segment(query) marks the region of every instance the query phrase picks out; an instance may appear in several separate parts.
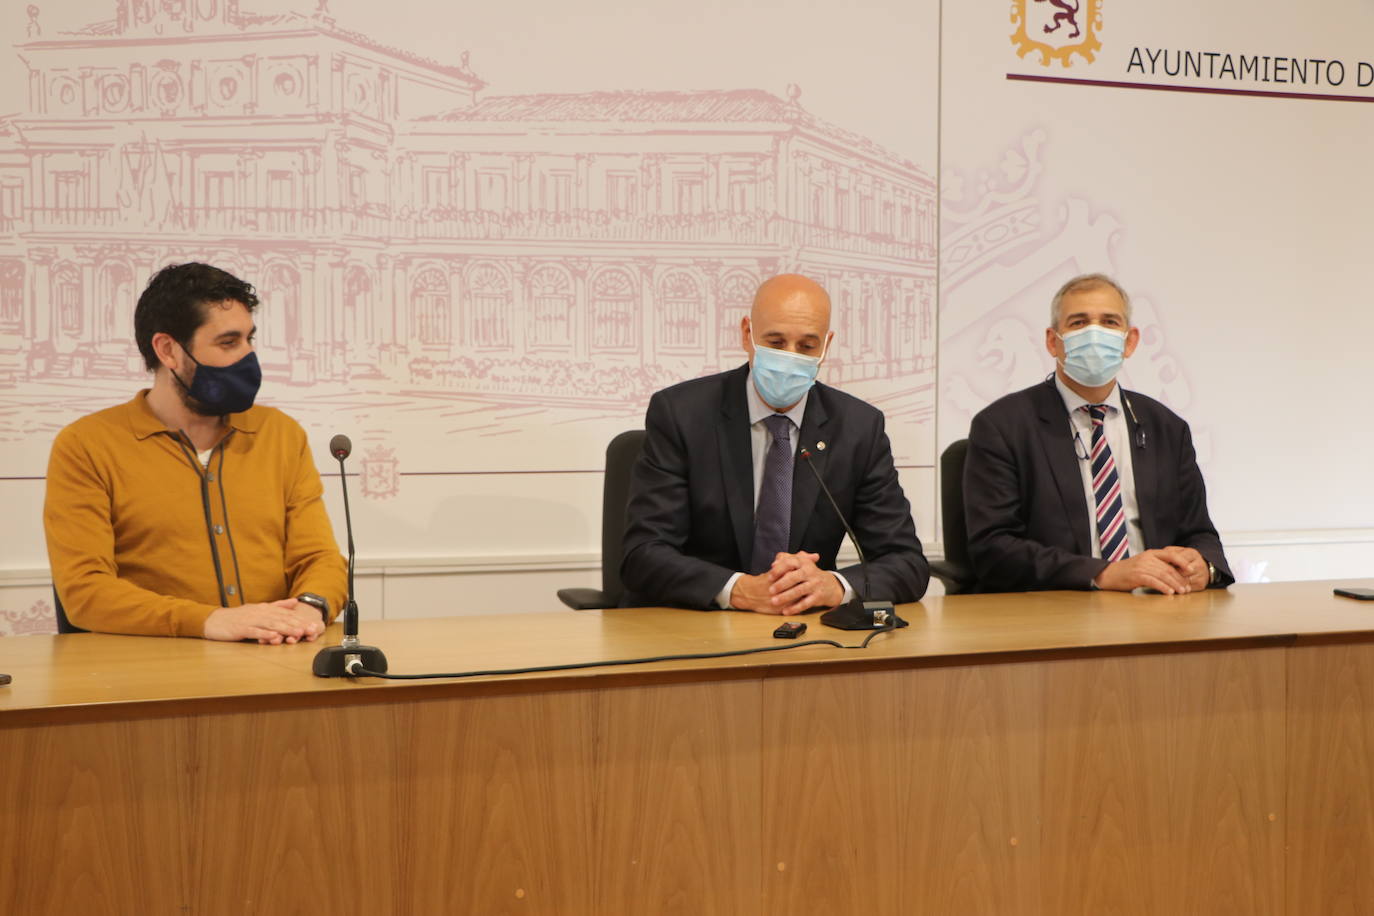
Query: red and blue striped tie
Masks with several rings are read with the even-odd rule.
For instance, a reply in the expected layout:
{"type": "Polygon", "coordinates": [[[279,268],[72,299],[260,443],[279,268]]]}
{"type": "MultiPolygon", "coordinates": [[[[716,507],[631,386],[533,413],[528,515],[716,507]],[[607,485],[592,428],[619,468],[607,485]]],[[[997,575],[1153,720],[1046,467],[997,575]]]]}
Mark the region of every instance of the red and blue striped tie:
{"type": "Polygon", "coordinates": [[[1106,439],[1104,424],[1107,408],[1104,403],[1080,407],[1088,412],[1092,420],[1091,463],[1093,486],[1096,503],[1096,521],[1102,558],[1114,562],[1129,556],[1127,530],[1120,480],[1112,453],[1106,439]]]}

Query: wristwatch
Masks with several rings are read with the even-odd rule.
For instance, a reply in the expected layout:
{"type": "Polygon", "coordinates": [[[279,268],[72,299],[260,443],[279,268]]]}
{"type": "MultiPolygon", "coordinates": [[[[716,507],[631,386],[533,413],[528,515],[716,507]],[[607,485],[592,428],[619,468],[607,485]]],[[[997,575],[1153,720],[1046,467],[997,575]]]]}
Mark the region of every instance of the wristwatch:
{"type": "Polygon", "coordinates": [[[1208,586],[1216,585],[1219,579],[1219,572],[1212,562],[1208,561],[1207,566],[1209,576],[1208,581],[1208,586]]]}
{"type": "Polygon", "coordinates": [[[296,600],[310,605],[318,610],[321,614],[323,620],[328,623],[330,606],[328,600],[323,597],[313,593],[302,593],[296,596],[296,600]]]}

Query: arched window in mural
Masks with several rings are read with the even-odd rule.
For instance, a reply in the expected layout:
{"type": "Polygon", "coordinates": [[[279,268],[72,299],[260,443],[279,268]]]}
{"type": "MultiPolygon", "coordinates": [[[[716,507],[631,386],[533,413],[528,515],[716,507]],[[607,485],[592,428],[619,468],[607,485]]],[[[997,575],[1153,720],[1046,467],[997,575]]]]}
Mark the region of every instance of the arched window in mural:
{"type": "Polygon", "coordinates": [[[359,265],[353,265],[346,271],[344,286],[344,338],[352,347],[366,342],[371,342],[372,336],[369,318],[371,313],[372,281],[367,269],[359,265]]]}
{"type": "Polygon", "coordinates": [[[422,345],[448,345],[452,340],[450,317],[451,312],[449,283],[443,271],[436,268],[428,268],[417,274],[412,283],[411,292],[412,313],[414,317],[414,332],[422,345]]]}
{"type": "Polygon", "coordinates": [[[861,353],[870,354],[875,352],[877,346],[876,331],[883,312],[876,303],[877,292],[876,284],[871,284],[865,280],[859,283],[858,346],[861,353]]]}
{"type": "Polygon", "coordinates": [[[901,305],[898,324],[900,337],[899,341],[898,354],[904,358],[916,355],[917,351],[917,328],[920,317],[917,310],[915,293],[910,290],[899,288],[897,293],[900,297],[901,305]]]}
{"type": "Polygon", "coordinates": [[[659,289],[659,300],[661,308],[660,333],[660,344],[666,348],[687,349],[699,349],[704,346],[701,332],[704,316],[704,294],[700,284],[689,272],[678,270],[669,273],[662,279],[659,289]]]}
{"type": "Polygon", "coordinates": [[[83,304],[80,275],[76,267],[70,264],[61,264],[54,270],[52,284],[52,299],[58,318],[58,324],[61,331],[70,335],[80,335],[84,326],[83,304]]]}
{"type": "Polygon", "coordinates": [[[636,317],[638,313],[638,286],[630,272],[619,268],[608,268],[597,273],[593,280],[591,300],[591,335],[593,348],[603,350],[629,350],[636,344],[636,317]]]}
{"type": "Polygon", "coordinates": [[[24,266],[22,261],[6,259],[0,261],[0,331],[13,332],[22,332],[24,323],[24,266]]]}
{"type": "Polygon", "coordinates": [[[298,271],[289,264],[277,263],[269,268],[259,292],[262,303],[260,315],[255,318],[259,329],[260,346],[288,349],[302,344],[299,323],[299,315],[301,296],[300,289],[301,283],[298,271]]]}
{"type": "Polygon", "coordinates": [[[572,341],[572,310],[574,303],[574,292],[571,278],[566,270],[558,266],[546,265],[535,269],[530,275],[528,300],[530,308],[530,343],[535,346],[548,347],[569,347],[572,341]]]}
{"type": "Polygon", "coordinates": [[[511,347],[510,313],[511,309],[511,288],[505,273],[493,264],[484,263],[476,266],[471,273],[468,285],[471,297],[474,344],[486,348],[511,347]]]}
{"type": "Polygon", "coordinates": [[[740,325],[742,318],[749,314],[757,282],[751,275],[737,271],[726,275],[721,283],[718,304],[718,336],[720,354],[725,360],[743,356],[740,344],[740,325]]]}
{"type": "Polygon", "coordinates": [[[134,306],[133,276],[129,267],[119,262],[113,262],[102,265],[98,277],[98,321],[97,332],[99,340],[117,342],[133,340],[132,321],[134,306]]]}

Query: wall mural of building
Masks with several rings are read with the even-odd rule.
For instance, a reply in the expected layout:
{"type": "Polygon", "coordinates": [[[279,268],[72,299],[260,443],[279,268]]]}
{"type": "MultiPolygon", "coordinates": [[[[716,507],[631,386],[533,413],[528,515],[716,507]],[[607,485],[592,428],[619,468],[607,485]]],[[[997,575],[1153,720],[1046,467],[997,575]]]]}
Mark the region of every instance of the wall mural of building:
{"type": "Polygon", "coordinates": [[[93,400],[114,403],[147,378],[132,340],[132,308],[147,278],[164,263],[206,259],[255,282],[265,305],[257,317],[266,394],[311,426],[350,411],[367,414],[373,439],[397,432],[406,422],[386,412],[398,398],[465,406],[467,426],[430,429],[427,439],[479,435],[523,421],[471,422],[536,407],[540,423],[615,415],[631,426],[653,389],[742,362],[737,326],[760,279],[780,270],[800,270],[824,282],[836,302],[839,337],[825,378],[852,388],[904,392],[897,411],[933,441],[935,330],[935,183],[925,169],[807,111],[795,85],[782,95],[756,90],[501,95],[461,59],[437,63],[348,30],[327,12],[254,15],[232,0],[117,0],[110,20],[58,33],[30,6],[27,36],[15,47],[29,74],[24,108],[0,121],[0,388],[30,392],[0,419],[0,442],[33,473],[51,438],[20,444],[89,410],[93,400]]]}

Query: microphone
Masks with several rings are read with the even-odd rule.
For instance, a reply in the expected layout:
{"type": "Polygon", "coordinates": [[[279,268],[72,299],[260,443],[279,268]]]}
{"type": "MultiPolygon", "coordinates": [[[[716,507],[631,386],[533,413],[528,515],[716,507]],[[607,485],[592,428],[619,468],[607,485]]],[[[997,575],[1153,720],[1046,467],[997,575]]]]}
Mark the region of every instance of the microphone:
{"type": "Polygon", "coordinates": [[[892,628],[907,627],[907,622],[896,615],[893,603],[889,601],[875,600],[864,600],[871,593],[867,565],[860,543],[819,472],[812,462],[812,453],[803,446],[798,453],[804,462],[811,470],[855,548],[858,555],[863,583],[863,593],[845,604],[825,612],[821,617],[822,624],[836,628],[851,630],[892,628]]]}
{"type": "Polygon", "coordinates": [[[1146,448],[1147,441],[1146,430],[1140,423],[1129,398],[1123,390],[1122,397],[1126,407],[1136,428],[1135,441],[1136,447],[1142,450],[1146,448]]]}
{"type": "Polygon", "coordinates": [[[358,610],[355,598],[354,582],[355,553],[346,481],[345,460],[351,453],[351,441],[345,434],[337,434],[332,438],[329,446],[331,455],[339,461],[345,512],[348,554],[347,565],[347,600],[342,612],[344,633],[340,646],[323,647],[315,656],[312,666],[313,674],[323,677],[356,676],[360,668],[384,674],[388,668],[387,658],[379,648],[361,645],[358,636],[358,610]]]}

